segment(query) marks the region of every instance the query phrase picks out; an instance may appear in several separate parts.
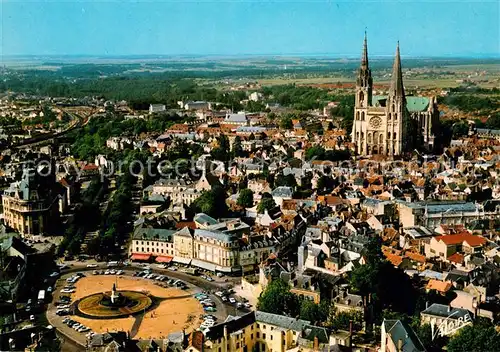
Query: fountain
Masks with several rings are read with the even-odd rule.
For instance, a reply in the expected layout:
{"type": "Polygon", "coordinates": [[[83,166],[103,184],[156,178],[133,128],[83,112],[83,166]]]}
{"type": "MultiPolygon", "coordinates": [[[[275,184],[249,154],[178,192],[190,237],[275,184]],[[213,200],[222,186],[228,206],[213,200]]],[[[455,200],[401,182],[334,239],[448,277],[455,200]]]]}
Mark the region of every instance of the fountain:
{"type": "Polygon", "coordinates": [[[144,293],[135,291],[119,291],[117,288],[116,283],[114,283],[110,292],[97,293],[83,298],[75,303],[77,309],[77,313],[85,317],[94,318],[126,317],[132,315],[148,310],[153,305],[153,301],[151,297],[144,293]]]}

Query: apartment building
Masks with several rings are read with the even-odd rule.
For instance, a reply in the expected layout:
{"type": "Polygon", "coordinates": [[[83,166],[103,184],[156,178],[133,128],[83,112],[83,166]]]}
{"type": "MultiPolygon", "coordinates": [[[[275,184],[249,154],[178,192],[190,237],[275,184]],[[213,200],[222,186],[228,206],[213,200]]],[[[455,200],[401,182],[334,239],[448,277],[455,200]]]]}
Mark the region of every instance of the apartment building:
{"type": "Polygon", "coordinates": [[[174,245],[174,235],[176,231],[172,230],[152,228],[150,227],[137,227],[134,232],[131,245],[129,249],[132,260],[141,260],[146,261],[151,259],[151,257],[155,257],[157,262],[170,262],[173,258],[175,254],[174,245]]]}
{"type": "Polygon", "coordinates": [[[500,216],[500,207],[496,206],[487,206],[470,202],[458,201],[445,201],[441,202],[398,202],[399,214],[400,221],[404,227],[424,226],[428,228],[433,229],[441,225],[447,225],[466,224],[477,219],[488,218],[493,219],[500,216]]]}
{"type": "Polygon", "coordinates": [[[302,335],[303,330],[309,326],[310,322],[304,320],[263,312],[257,311],[238,317],[231,317],[224,322],[209,329],[205,337],[206,338],[204,346],[206,352],[230,352],[237,351],[248,352],[252,351],[271,352],[284,352],[298,346],[299,339],[302,335]]]}
{"type": "Polygon", "coordinates": [[[44,172],[30,168],[24,170],[21,180],[10,184],[9,188],[5,190],[2,197],[3,217],[5,224],[19,232],[23,236],[29,236],[45,234],[50,232],[53,226],[57,224],[59,216],[59,202],[60,196],[57,192],[57,185],[55,181],[55,166],[48,171],[48,175],[44,172]]]}

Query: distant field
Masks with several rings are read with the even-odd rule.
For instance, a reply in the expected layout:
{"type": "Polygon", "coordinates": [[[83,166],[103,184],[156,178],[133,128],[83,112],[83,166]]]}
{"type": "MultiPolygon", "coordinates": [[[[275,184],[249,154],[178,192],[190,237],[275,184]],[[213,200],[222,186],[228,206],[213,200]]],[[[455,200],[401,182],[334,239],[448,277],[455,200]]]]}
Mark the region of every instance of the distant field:
{"type": "Polygon", "coordinates": [[[270,78],[266,78],[257,80],[258,83],[264,86],[274,85],[293,84],[293,83],[298,84],[335,84],[339,82],[352,82],[353,79],[346,77],[341,76],[337,77],[325,77],[303,78],[280,77],[270,78]]]}
{"type": "MultiPolygon", "coordinates": [[[[439,72],[452,72],[455,74],[444,74],[440,77],[429,78],[425,77],[405,78],[404,81],[406,87],[431,88],[451,88],[460,86],[463,80],[470,80],[480,87],[487,88],[500,87],[500,70],[499,65],[493,64],[471,64],[469,65],[455,65],[445,66],[438,68],[431,69],[439,75],[439,72]]],[[[326,77],[296,78],[297,77],[279,77],[265,78],[257,80],[259,84],[264,85],[301,84],[321,84],[352,83],[356,82],[354,78],[340,76],[326,77]]],[[[378,85],[390,85],[390,79],[386,78],[376,78],[377,70],[374,73],[374,84],[378,85]]]]}

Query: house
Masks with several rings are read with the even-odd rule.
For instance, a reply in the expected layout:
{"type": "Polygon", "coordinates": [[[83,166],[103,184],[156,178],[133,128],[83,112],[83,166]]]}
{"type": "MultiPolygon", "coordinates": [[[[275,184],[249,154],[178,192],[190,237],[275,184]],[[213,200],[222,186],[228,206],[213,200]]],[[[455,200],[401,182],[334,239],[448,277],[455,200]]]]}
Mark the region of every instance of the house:
{"type": "Polygon", "coordinates": [[[450,336],[454,334],[466,325],[470,325],[473,321],[471,313],[466,309],[458,308],[454,308],[448,305],[434,303],[426,308],[425,310],[420,313],[421,317],[421,324],[430,324],[432,328],[442,336],[450,336]]]}
{"type": "Polygon", "coordinates": [[[246,114],[244,113],[240,113],[236,114],[227,114],[224,120],[224,124],[240,126],[245,126],[248,124],[248,120],[246,114]]]}
{"type": "Polygon", "coordinates": [[[466,232],[461,234],[447,235],[432,237],[429,243],[425,245],[425,254],[427,258],[438,257],[443,260],[447,260],[452,255],[456,253],[464,253],[468,254],[479,253],[487,242],[487,241],[484,237],[470,234],[466,232]]]}
{"type": "Polygon", "coordinates": [[[381,328],[381,347],[379,351],[384,352],[422,352],[426,351],[421,341],[410,326],[400,320],[392,320],[384,319],[381,328]]]}
{"type": "Polygon", "coordinates": [[[151,114],[166,111],[166,106],[163,104],[150,104],[149,109],[149,114],[151,114]]]}

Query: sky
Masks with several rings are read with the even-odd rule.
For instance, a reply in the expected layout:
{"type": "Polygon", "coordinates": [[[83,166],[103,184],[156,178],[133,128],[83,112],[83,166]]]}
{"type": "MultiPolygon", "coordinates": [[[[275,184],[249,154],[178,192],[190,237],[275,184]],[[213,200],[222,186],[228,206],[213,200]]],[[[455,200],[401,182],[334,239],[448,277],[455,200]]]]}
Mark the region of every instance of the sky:
{"type": "Polygon", "coordinates": [[[392,56],[399,39],[402,56],[443,56],[466,57],[492,55],[500,58],[500,2],[469,0],[446,1],[402,0],[283,1],[279,0],[246,1],[134,0],[88,0],[84,1],[74,0],[59,1],[49,0],[0,0],[0,55],[97,55],[101,56],[146,55],[325,55],[348,57],[360,55],[364,31],[367,27],[370,55],[392,56]]]}

